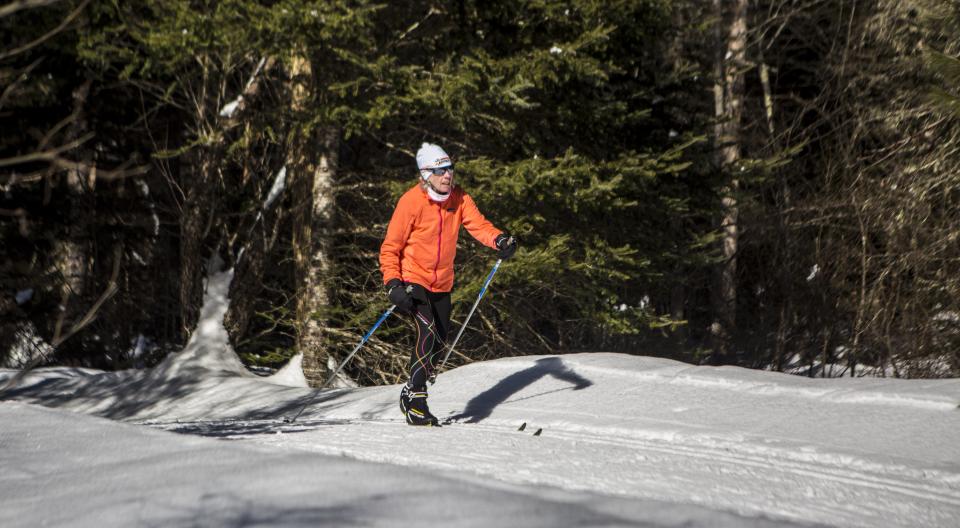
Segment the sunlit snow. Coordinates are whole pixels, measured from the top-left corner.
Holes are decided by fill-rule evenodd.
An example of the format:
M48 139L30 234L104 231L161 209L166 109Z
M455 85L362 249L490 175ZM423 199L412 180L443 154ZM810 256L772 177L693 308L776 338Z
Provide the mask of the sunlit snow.
M76 525L241 526L730 526L957 527L960 517L960 380L817 379L730 367L699 367L661 358L603 353L516 357L467 365L442 374L430 391L431 410L450 424L439 429L406 426L397 407L398 386L335 389L316 394L306 388L297 362L267 379L248 373L230 347L222 322L231 272L219 272L208 280L202 320L186 347L154 369L108 373L70 368L37 369L5 395L0 407L0 526ZM309 403L297 422L283 422ZM0 371L0 382L16 371Z

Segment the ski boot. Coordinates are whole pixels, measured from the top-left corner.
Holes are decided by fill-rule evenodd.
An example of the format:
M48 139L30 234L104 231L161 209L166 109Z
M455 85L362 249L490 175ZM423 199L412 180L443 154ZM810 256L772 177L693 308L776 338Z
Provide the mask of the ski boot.
M401 391L399 403L402 414L406 416L407 412L410 407L410 404L412 389L409 385L405 384L404 385Z
M408 392L409 396L408 405L405 414L406 420L409 425L418 426L440 426L439 421L435 416L430 413L427 403L427 395L426 391L413 391L412 389ZM403 407L403 392L401 398L401 407Z

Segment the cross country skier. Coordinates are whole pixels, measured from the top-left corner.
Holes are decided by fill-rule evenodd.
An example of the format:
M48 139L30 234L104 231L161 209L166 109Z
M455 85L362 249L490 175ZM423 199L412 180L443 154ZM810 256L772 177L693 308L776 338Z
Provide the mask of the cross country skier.
M441 351L450 327L451 301L450 293L454 280L453 267L459 231L462 224L478 242L498 251L499 258L508 260L517 250L517 240L498 229L481 214L472 198L460 187L454 184L454 165L441 147L424 142L416 156L421 180L401 197L392 215L380 252L380 266L389 299L396 305L397 311L413 316L417 331L417 341L410 362L410 378L401 391L400 407L410 425L438 425L438 419L431 414L427 405L426 379L434 374L434 356Z

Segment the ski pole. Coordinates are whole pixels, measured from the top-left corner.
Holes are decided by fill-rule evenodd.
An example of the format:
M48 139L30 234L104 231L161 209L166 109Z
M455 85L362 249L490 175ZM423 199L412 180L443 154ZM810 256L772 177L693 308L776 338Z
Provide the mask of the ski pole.
M308 405L312 403L318 393L328 386L336 377L339 373L348 363L352 358L367 341L375 331L390 315L396 309L396 305L392 305L389 309L384 312L372 328L364 335L362 339L347 357L340 364L326 381L316 390L308 401L300 409L293 418L283 420L287 423L292 423L299 417Z
M456 345L463 333L469 321L476 309L480 301L484 295L494 275L497 271L503 260L504 259L498 259L486 279L469 313L440 365L435 372L439 372L443 367L452 353ZM430 378L431 383L435 383L436 377L434 373Z

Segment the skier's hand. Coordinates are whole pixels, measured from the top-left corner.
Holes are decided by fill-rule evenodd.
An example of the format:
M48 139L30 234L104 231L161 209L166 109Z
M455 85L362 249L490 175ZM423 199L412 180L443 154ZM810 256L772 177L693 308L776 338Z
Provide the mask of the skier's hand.
M395 304L398 311L405 313L411 313L414 306L414 300L410 293L401 280L395 278L390 280L386 285L387 293L389 300Z
M513 256L517 249L518 241L516 237L504 233L497 236L495 240L495 244L498 250L498 258L506 260Z

